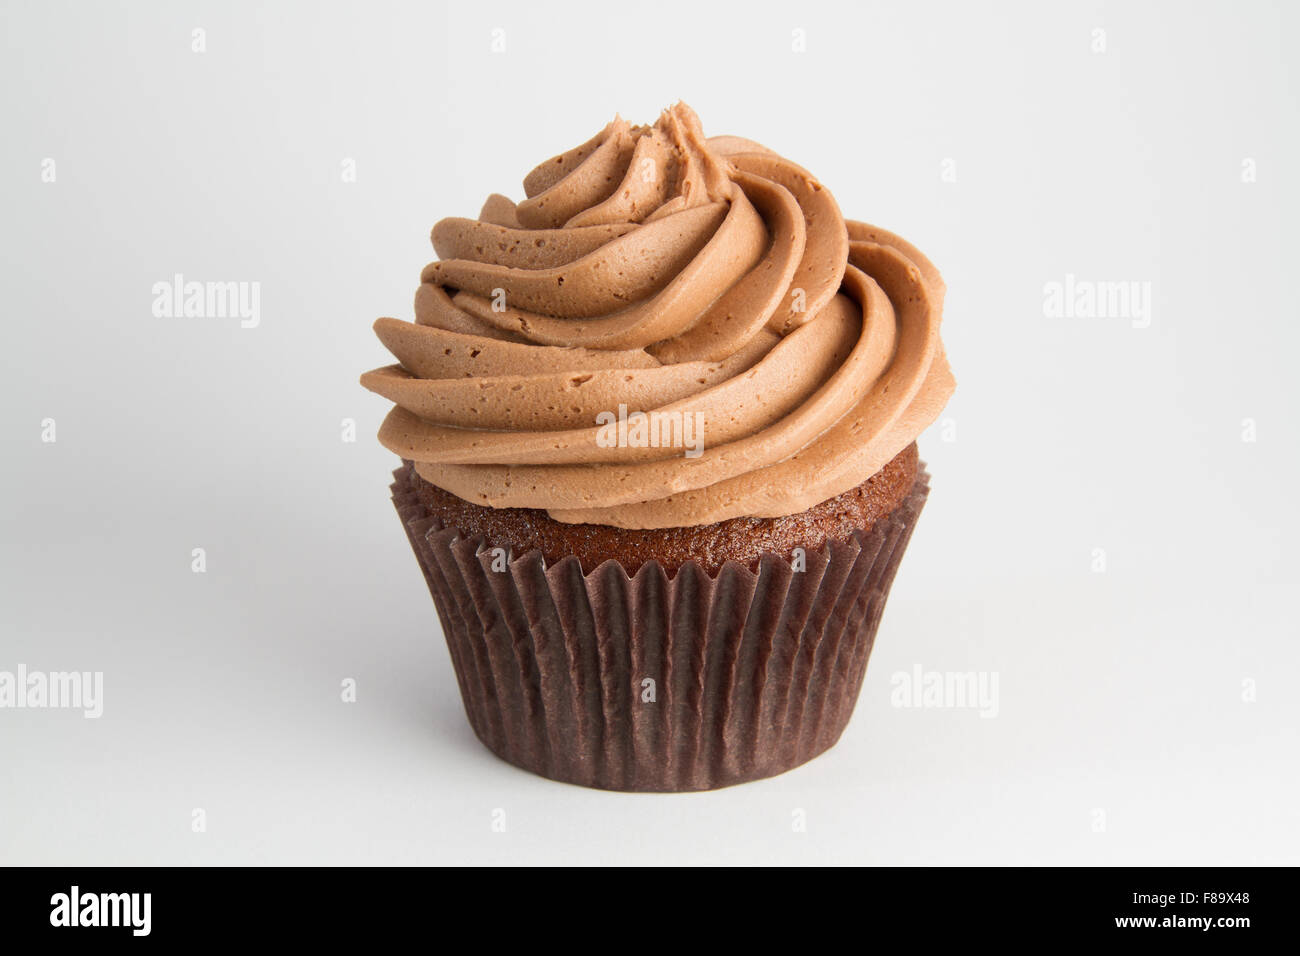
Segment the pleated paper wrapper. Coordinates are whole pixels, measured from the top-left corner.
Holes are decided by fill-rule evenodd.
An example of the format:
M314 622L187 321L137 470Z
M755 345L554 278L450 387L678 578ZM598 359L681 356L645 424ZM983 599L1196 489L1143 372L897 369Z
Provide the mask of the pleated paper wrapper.
M576 556L548 565L539 551L508 558L505 570L493 571L493 543L445 526L422 505L403 468L394 473L393 500L433 597L471 727L487 748L509 763L555 780L603 789L631 791L705 791L779 774L822 754L838 740L853 712L888 591L929 490L923 466L910 493L894 511L865 531L806 554L803 571L775 553L760 557L755 570L730 562L712 576L692 561L671 575L652 560L631 576L612 559L584 574Z

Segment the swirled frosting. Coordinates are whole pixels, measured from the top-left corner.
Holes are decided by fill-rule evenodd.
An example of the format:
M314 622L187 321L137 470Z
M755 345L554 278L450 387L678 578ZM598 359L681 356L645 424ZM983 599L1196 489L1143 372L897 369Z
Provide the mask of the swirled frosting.
M831 193L806 170L763 146L738 137L705 138L694 112L678 103L651 126L631 126L618 117L590 140L537 166L524 180L524 201L491 195L477 219L444 218L431 231L438 260L425 267L415 299L415 322L381 317L373 328L400 363L365 373L361 384L396 403L378 433L385 447L414 462L419 476L465 500L489 507L545 508L556 520L631 528L683 527L743 516L776 517L803 511L862 483L907 446L937 417L954 387L939 335L944 286L936 268L913 245L878 227L844 219ZM658 422L664 441L635 441L637 412ZM633 426L622 434L608 424L616 416Z

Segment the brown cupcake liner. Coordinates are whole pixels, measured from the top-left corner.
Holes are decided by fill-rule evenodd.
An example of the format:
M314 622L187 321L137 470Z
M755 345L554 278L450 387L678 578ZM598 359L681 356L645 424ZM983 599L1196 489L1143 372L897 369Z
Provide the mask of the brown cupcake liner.
M634 791L707 790L780 774L824 752L838 740L851 716L889 589L928 492L928 476L922 465L911 492L895 510L864 532L807 553L801 572L782 556L766 553L752 570L732 562L712 576L691 561L670 576L658 562L648 561L632 577L613 559L584 574L576 556L547 565L539 551L508 558L505 571L493 571L493 546L481 536L466 538L427 511L410 484L408 468L394 472L393 500L435 602L471 727L489 749L514 765L552 779L603 789Z

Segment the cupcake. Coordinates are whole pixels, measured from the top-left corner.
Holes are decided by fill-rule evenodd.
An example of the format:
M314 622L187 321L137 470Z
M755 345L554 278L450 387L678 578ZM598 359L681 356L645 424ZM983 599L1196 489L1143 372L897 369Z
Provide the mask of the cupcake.
M941 411L954 386L939 336L944 286L936 268L913 245L881 228L844 218L830 192L805 169L751 140L705 136L694 112L678 103L648 127L615 119L590 140L539 165L525 177L522 202L491 194L476 219L444 218L431 231L437 259L423 270L411 321L381 317L374 330L398 363L366 373L361 384L394 403L378 436L402 461L391 486L394 504L433 597L470 724L485 746L510 763L556 780L614 790L671 791L711 789L783 773L832 747L850 719L891 582L929 490L914 441Z

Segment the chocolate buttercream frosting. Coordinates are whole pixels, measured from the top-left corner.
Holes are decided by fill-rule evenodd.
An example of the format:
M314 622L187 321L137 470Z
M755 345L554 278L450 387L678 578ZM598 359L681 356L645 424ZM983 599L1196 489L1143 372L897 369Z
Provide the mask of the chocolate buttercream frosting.
M906 448L938 416L955 385L939 337L944 285L935 266L910 243L881 228L843 218L831 193L803 168L756 143L732 136L706 138L693 111L678 103L651 126L631 126L618 117L589 141L540 165L525 177L523 202L491 195L476 219L443 219L431 232L437 260L425 268L415 300L415 322L380 318L374 331L400 363L366 373L361 384L396 403L380 429L380 442L413 464L420 478L466 501L487 507L544 509L557 521L639 529L690 527L741 517L777 517L799 513L860 485Z

